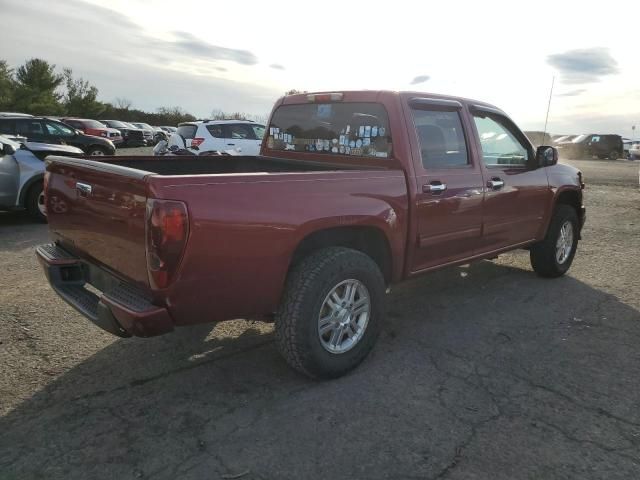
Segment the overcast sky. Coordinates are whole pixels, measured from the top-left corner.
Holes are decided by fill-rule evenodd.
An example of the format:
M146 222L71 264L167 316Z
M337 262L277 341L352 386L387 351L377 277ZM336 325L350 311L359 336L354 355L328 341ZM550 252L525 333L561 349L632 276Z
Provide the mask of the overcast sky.
M69 67L98 87L103 102L123 96L133 101L134 107L152 111L161 106L180 106L198 116L206 116L214 109L267 115L273 102L288 89L307 90L370 89L415 90L464 96L493 103L508 112L524 129L542 130L552 78L556 77L549 121L549 132L614 132L631 137L631 124L640 124L640 46L637 35L640 2L567 2L549 1L527 2L469 1L422 2L397 0L393 2L295 1L224 2L129 0L96 1L92 0L0 0L2 27L0 57L17 67L30 57L41 57L61 67Z

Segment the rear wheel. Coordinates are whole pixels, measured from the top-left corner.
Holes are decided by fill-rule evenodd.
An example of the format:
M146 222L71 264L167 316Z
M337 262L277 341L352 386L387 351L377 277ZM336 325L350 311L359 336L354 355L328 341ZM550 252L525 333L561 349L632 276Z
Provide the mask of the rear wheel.
M608 158L611 160L616 160L619 158L619 154L618 151L614 150L613 150L609 153Z
M43 182L38 182L29 188L26 199L26 208L31 217L38 222L46 222L46 207L43 186Z
M371 258L359 251L340 247L330 247L318 251L303 260L293 268L288 277L283 299L276 315L275 333L277 348L291 367L312 378L333 378L341 376L357 366L371 350L377 338L384 311L385 282L378 266Z
M533 245L530 250L530 258L533 269L539 276L552 278L562 276L570 267L576 252L579 233L579 223L577 214L574 208L568 205L560 204L556 208L544 240Z

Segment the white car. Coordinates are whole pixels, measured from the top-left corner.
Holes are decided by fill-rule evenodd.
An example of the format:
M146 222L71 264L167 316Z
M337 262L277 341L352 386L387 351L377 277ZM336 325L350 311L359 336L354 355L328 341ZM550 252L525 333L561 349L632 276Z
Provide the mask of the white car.
M169 147L176 145L182 149L186 148L194 153L209 151L225 151L234 150L242 155L251 156L258 155L265 130L265 126L252 121L236 120L204 120L206 121L187 122L179 124L177 132L172 134L168 143Z
M638 159L640 159L640 141L633 141L629 147L629 159L633 160Z

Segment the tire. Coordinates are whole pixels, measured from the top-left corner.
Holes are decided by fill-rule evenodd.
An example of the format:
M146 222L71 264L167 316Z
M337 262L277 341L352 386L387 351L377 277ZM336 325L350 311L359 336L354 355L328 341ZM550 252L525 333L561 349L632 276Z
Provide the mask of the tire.
M100 146L91 146L87 151L87 155L90 156L102 156L109 155L107 151L104 147Z
M44 205L44 201L43 182L37 182L30 187L27 193L25 206L30 216L35 220L44 224L47 220L46 214L43 208L40 207Z
M373 347L378 336L384 314L385 294L385 282L382 274L376 263L362 252L342 247L332 247L319 250L304 259L291 270L288 276L282 301L276 314L275 329L276 344L279 351L292 368L312 378L322 379L335 378L345 374L361 363ZM356 293L351 305L357 310L356 304L368 301L369 312L366 318L361 314L351 317L349 306L341 308L339 302L337 308L340 312L327 307L334 300L329 298L332 292L337 293L350 285L356 286ZM321 337L320 331L321 317L333 319L324 326L335 325ZM344 339L341 344L331 347L334 332L338 340ZM358 335L353 327L354 322L364 326ZM327 348L336 348L333 353ZM347 298L347 290L342 290ZM339 326L346 322L347 327ZM326 311L335 313L327 315Z
M579 222L577 214L574 208L568 205L560 204L556 208L545 236L543 240L533 245L530 250L530 258L531 264L535 272L541 277L552 278L558 277L564 275L568 270L571 265L576 252L578 242L579 230ZM567 255L567 249L563 254L559 254L559 250L558 246L561 241L561 229L568 223L571 227L571 239L566 246L570 245L570 250Z
M611 160L618 160L619 156L619 155L618 151L614 150L613 150L609 153L608 158Z

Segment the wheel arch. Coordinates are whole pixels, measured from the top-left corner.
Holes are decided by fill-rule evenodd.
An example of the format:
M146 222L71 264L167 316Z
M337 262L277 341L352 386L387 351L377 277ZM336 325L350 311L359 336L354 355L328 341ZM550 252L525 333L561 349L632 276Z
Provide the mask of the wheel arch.
M386 234L381 228L374 226L341 226L319 229L309 233L299 241L291 256L288 270L312 253L320 249L328 247L345 247L357 250L369 256L379 267L387 284L391 283L393 276L393 262L391 246Z
M22 207L26 207L26 201L28 194L29 190L36 184L44 181L44 173L40 173L35 175L25 182L22 186L20 190L18 204Z

